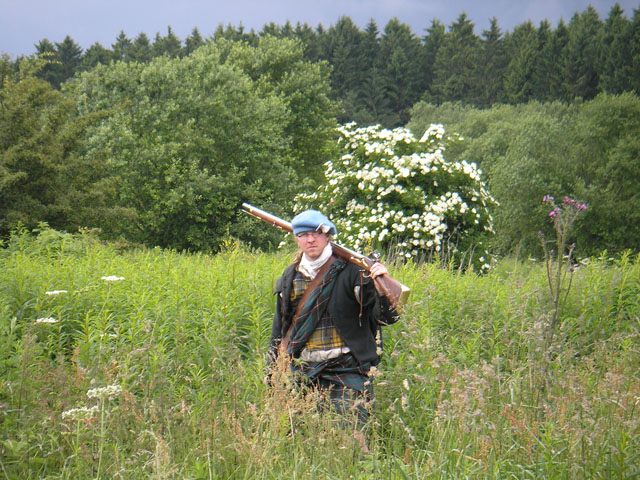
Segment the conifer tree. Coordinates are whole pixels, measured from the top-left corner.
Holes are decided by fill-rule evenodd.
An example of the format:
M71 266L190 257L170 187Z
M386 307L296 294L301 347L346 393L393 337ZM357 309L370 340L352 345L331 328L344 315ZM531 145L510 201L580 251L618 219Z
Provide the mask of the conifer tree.
M119 61L127 61L130 57L132 45L131 41L122 29L116 39L116 42L112 46L113 56L114 60Z
M68 34L61 43L56 42L56 59L59 63L59 77L57 80L58 86L73 76L78 70L81 63L83 50Z
M134 40L129 50L126 55L126 61L133 61L145 63L150 61L153 57L152 46L149 37L142 31Z
M537 39L538 41L537 33L531 22L529 21L515 27L513 33L509 35L507 42L509 51L510 60L505 73L505 80L504 85L506 98L511 103L526 103L533 99L534 91L535 87L534 82L534 75L539 53Z
M298 22L294 31L294 37L302 41L304 48L304 54L306 59L313 62L318 61L321 57L321 48L317 32L310 26L306 23L302 23Z
M425 98L430 98L433 96L434 68L437 54L445 40L445 26L439 20L433 19L430 27L426 30L427 34L423 39L423 43L421 59L421 66L423 78L423 83L424 87L422 95Z
M56 49L54 44L46 38L44 38L35 45L36 49L36 55L47 63L36 73L36 77L46 81L51 85L55 87L59 85L58 80L60 76L59 69L60 71L59 62L56 58Z
M480 44L479 39L474 32L474 25L464 12L451 25L442 46L438 51L434 67L434 79L432 89L432 102L441 103L446 101L472 103L477 99L478 86L476 81L477 69L480 62Z
M194 27L190 35L185 39L185 44L183 52L185 56L189 55L195 50L201 46L205 43L197 27Z
M168 25L167 31L167 35L164 37L157 33L155 37L152 49L154 57L165 55L169 56L171 58L179 57L182 50L180 39L175 35L171 27Z
M636 93L640 95L640 8L634 9L634 13L632 21L630 39L630 46L632 58L631 59L631 87Z
M407 24L401 22L396 18L392 18L385 27L380 43L380 57L383 68L384 77L387 83L385 89L388 95L391 108L391 117L385 121L387 127L396 127L404 124L409 120L408 111L417 101L422 93L420 89L421 81L420 65L418 61L420 57L421 43Z
M551 101L557 99L560 84L559 59L562 53L555 50L554 32L552 31L550 23L544 19L540 24L537 30L537 38L536 42L538 51L532 74L532 98L539 101Z
M499 27L497 18L493 17L490 21L490 28L483 31L481 64L478 67L478 82L480 89L477 105L488 106L503 100L503 82L506 66L506 61L504 41L502 37L502 33Z
M600 64L600 49L602 34L602 23L595 8L590 6L581 14L576 13L570 22L568 28L568 38L564 68L564 89L570 101L576 98L580 98L585 100L594 98L598 91Z
M365 70L361 87L359 93L359 108L356 116L353 120L362 125L371 125L383 123L383 119L389 115L390 111L388 96L386 95L384 75L382 71L380 59L380 42L379 31L375 20L371 19L368 23L362 35L362 59Z
M98 42L96 42L88 48L84 53L80 67L80 70L85 71L90 70L99 64L107 65L113 60L113 52L103 46Z
M603 28L603 38L601 55L602 67L599 80L599 89L608 93L620 93L632 90L631 67L632 60L631 41L631 21L624 17L624 12L617 2L611 9Z

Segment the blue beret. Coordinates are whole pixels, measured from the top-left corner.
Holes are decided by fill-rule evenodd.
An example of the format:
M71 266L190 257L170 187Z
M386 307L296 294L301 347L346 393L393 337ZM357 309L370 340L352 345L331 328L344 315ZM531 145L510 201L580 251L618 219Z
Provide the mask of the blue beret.
M321 225L329 227L329 233L333 235L337 235L337 230L334 224L322 213L316 210L305 210L293 218L291 222L294 234L296 234L307 231L313 231L318 230Z

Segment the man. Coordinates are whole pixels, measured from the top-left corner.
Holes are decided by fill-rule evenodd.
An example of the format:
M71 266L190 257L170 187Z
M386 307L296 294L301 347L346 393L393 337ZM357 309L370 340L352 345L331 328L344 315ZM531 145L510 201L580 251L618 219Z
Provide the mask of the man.
M300 251L294 263L286 268L276 285L277 305L273 321L269 355L273 361L279 355L289 355L291 369L303 384L325 391L336 410L347 417L355 413L356 427L362 427L368 418L367 404L372 400L373 391L369 375L371 367L378 364L382 346L380 326L396 322L399 317L385 297L378 294L373 283L374 278L388 274L386 267L376 262L368 273L359 267L332 255L331 236L338 234L335 225L318 210L306 210L292 219L291 225Z

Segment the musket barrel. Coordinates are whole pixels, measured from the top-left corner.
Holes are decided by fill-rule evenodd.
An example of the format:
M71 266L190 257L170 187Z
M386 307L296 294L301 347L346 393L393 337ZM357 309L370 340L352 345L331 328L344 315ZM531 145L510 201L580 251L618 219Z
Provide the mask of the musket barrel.
M410 291L408 287L389 276L385 275L374 279L374 282L379 293L387 297L393 307L397 309L405 303ZM242 203L243 212L247 214L286 231L292 233L293 229L290 223L265 211L246 203ZM355 264L367 271L370 271L371 267L376 261L338 244L331 242L335 254L350 262Z

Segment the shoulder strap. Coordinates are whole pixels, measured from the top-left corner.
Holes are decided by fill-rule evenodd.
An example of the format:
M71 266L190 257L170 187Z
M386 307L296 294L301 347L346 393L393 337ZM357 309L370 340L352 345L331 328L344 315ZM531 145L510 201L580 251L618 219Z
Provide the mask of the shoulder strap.
M294 329L293 328L297 321L301 310L313 290L318 286L337 257L332 255L321 267L314 278L310 283L298 303L296 311L292 319L291 324L281 344L281 346L283 353L287 351L291 335Z

